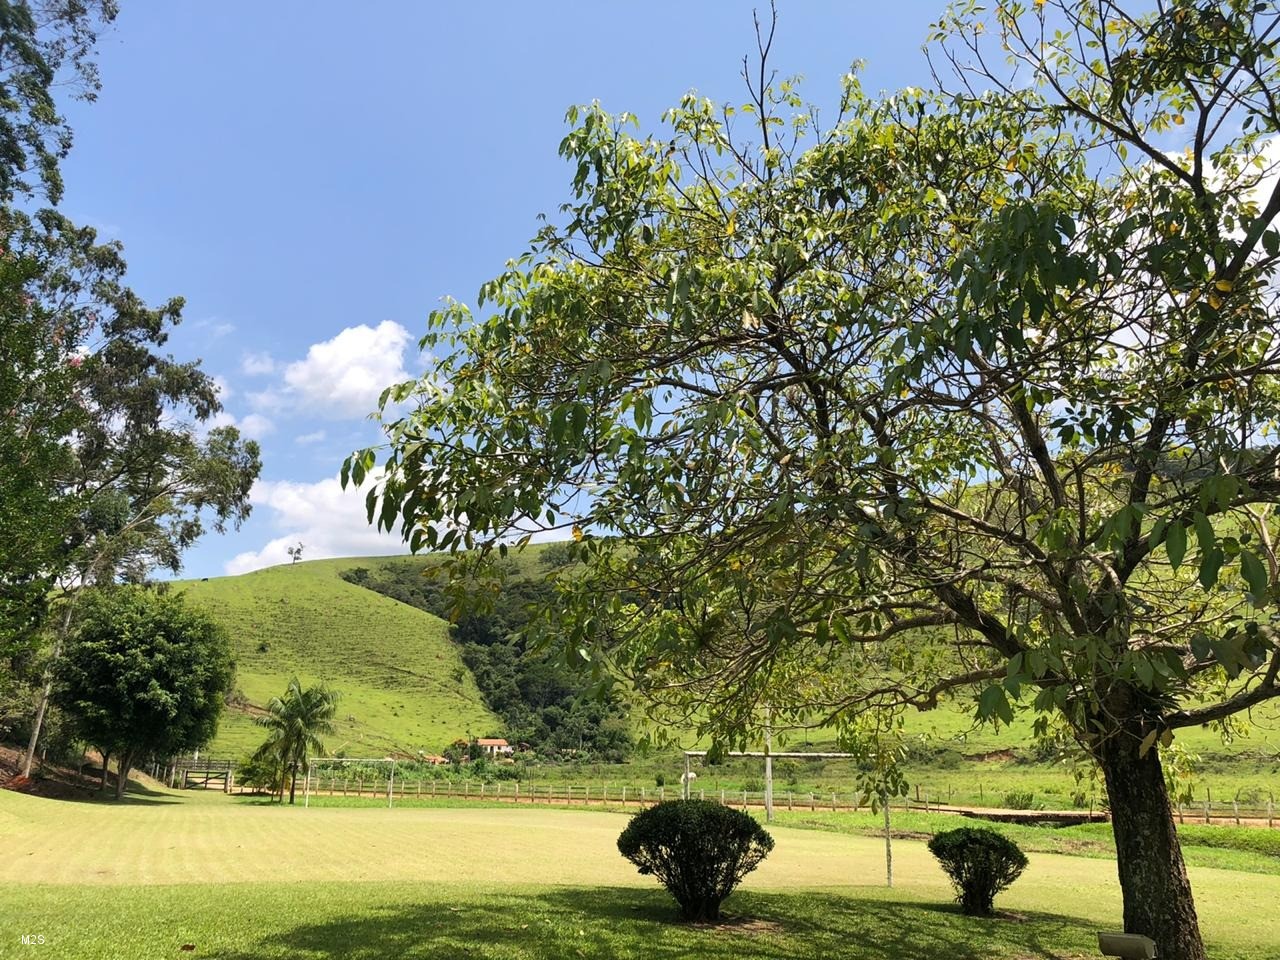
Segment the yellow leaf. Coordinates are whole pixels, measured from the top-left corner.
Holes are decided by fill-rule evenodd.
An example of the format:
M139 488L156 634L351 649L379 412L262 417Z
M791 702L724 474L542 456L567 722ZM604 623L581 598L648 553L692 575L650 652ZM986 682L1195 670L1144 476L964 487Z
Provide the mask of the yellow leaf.
M1154 729L1146 735L1140 743L1139 752L1139 757L1145 757L1155 743L1159 731Z
M574 540L580 542L583 538L584 535L582 530L576 523L572 528L571 532Z
M1214 309L1219 309L1222 305L1222 299L1215 293L1210 293L1209 298L1209 304Z
M1160 738L1160 742L1163 747L1167 748L1172 744L1174 737L1172 729L1166 728L1161 733Z
M1185 118L1181 115L1175 115L1172 117L1172 121L1176 126L1182 126L1185 122Z
M1230 292L1233 288L1233 282L1229 280L1219 280L1215 282L1215 288L1220 291L1225 292Z
M736 231L736 213L730 215L726 227L726 236L733 237Z

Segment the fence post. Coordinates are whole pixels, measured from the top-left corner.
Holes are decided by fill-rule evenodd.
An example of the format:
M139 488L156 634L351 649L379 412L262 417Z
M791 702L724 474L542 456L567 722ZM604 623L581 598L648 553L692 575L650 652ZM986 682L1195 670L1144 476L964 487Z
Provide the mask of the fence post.
M787 791L787 807L788 811L793 811L793 795L792 791Z
M1274 799L1273 796L1268 800L1267 808L1268 828L1273 827L1274 805Z
M833 791L831 795L831 809L834 813L836 809L836 793Z
M725 805L725 790L722 788L720 792L720 801L721 805Z
M1204 821L1206 825L1210 823L1211 801L1206 797L1204 808Z
M362 778L358 778L357 785L357 796L360 797L362 796L362 791L363 783Z
M640 802L643 806L647 799L647 788L642 785L641 792L641 797Z
M699 799L705 802L705 789L700 789L699 794Z
M625 784L622 788L622 794L621 801L623 806L625 807L627 802L627 787Z
M665 785L660 788L660 802L665 802Z
M809 793L809 799L811 808L811 812L816 811L815 797L813 793Z
M1235 823L1238 827L1240 824L1240 820L1239 811L1238 800L1233 799L1232 803Z
M1179 823L1184 824L1185 823L1184 814L1184 809L1183 805L1180 800L1177 806Z
M742 800L743 810L746 811L747 807L747 791L743 789L742 794Z
M514 802L518 804L520 797L520 783L517 779L514 786Z

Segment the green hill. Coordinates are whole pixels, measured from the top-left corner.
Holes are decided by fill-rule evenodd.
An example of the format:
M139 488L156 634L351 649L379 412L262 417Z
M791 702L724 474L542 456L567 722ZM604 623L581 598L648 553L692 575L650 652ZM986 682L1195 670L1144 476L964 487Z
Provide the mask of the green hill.
M175 583L191 601L220 619L230 629L237 668L236 686L243 699L226 712L210 755L239 757L255 748L264 737L252 721L270 697L282 693L291 675L297 675L305 684L323 680L341 693L337 734L327 744L331 752L352 756L383 756L390 752L439 751L459 737L488 735L501 729L500 721L488 710L442 619L344 581L339 574L350 567L383 563L382 557L303 562L237 576Z

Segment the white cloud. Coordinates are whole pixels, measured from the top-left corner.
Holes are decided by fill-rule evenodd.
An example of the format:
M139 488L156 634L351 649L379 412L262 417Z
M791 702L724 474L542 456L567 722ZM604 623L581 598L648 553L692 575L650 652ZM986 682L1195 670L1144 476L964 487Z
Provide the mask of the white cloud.
M237 330L235 324L219 320L214 317L194 321L193 328L205 331L210 339L218 339L229 335Z
M213 375L212 380L220 401L225 402L235 393L227 380L222 375Z
M291 561L286 550L300 542L304 545L305 559L384 554L406 552L406 547L398 536L380 533L367 522L364 502L368 487L342 489L336 476L311 483L288 481L259 481L253 487L251 498L255 510L270 512L272 526L282 533L258 550L240 553L225 564L226 573L233 575Z
M248 352L242 357L241 368L246 375L256 376L270 374L276 371L277 366L275 361L270 354L265 352Z
M242 418L239 422L241 433L252 439L259 439L273 432L275 428L274 423L268 418L258 413L251 413Z
M412 339L408 331L397 322L384 321L376 327L361 325L346 328L332 339L311 345L305 359L288 364L284 372L284 394L266 391L260 398L264 405L292 401L308 411L336 418L364 417L375 409L379 395L389 385L409 378L410 374L405 367L405 351Z
M318 443L326 440L326 431L322 430L318 430L313 432L294 437L294 442L298 444L307 445Z
M244 437L255 440L260 439L274 431L275 425L268 417L255 413L249 414L242 418L238 418L225 410L216 414L203 424L205 432L217 427L229 426L236 427Z

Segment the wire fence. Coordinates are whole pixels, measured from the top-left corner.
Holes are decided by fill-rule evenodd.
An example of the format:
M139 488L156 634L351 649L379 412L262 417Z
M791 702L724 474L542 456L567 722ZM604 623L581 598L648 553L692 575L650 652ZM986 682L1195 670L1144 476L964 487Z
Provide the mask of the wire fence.
M646 806L682 796L682 787L631 785L577 785L562 783L428 779L402 779L329 776L313 776L308 789L311 797L369 798L393 804L398 801L467 801L623 808ZM895 798L890 802L894 811L978 816L1012 822L1064 824L1107 821L1107 809L1090 805L1083 809L1017 809L955 805L925 793L921 796ZM1275 828L1280 822L1275 801L1271 798L1259 804L1206 800L1192 804L1176 804L1175 813L1179 822ZM774 790L774 810L797 812L871 812L863 796L855 792ZM695 788L690 789L690 796L746 809L763 809L766 805L765 791ZM252 789L237 784L235 793L253 793Z

